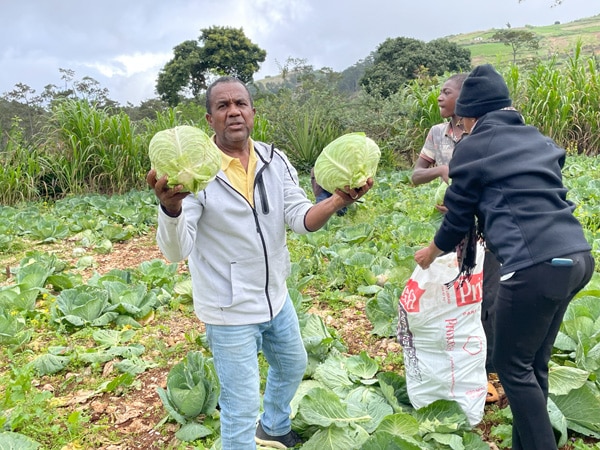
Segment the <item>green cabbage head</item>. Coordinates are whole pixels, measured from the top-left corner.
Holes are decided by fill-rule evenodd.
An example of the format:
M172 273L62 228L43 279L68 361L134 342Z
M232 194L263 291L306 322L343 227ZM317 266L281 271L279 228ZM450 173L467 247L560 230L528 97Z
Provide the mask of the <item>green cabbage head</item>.
M204 189L215 177L221 166L221 151L207 134L197 127L186 125L183 125L157 132L152 138L149 145L149 156L152 168L156 170L158 179L164 175L168 175L168 186L173 187L179 184L183 185L185 191L196 193Z
M436 205L443 205L445 194L447 189L449 185L445 182L443 180L437 188L434 194L434 200Z
M377 144L362 132L355 132L343 135L333 141L324 148L315 162L314 173L316 182L326 190L332 193L338 188L343 190L346 185L352 188L358 188L364 186L368 178L375 176L381 153Z

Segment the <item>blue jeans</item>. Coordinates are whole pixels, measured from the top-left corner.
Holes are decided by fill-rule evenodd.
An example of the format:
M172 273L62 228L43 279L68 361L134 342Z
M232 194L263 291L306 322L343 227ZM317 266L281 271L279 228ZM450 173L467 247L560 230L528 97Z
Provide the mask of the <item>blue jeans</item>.
M264 430L271 435L285 435L291 430L290 403L304 375L307 364L307 356L300 333L298 319L291 299L288 297L280 313L269 322L238 326L206 325L206 333L221 387L219 400L222 450L249 450L257 448L254 439L257 420L260 410L260 384L258 360L258 352L262 351L269 365L263 403L264 411L260 420Z

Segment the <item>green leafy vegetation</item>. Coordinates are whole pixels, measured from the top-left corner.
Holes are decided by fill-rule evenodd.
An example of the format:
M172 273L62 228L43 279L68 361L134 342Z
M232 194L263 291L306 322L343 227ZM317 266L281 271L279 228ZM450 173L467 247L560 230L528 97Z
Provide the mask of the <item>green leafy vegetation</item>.
M131 192L121 196L83 195L48 203L28 203L26 208L11 208L1 223L21 243L1 255L11 269L0 290L0 351L9 365L0 370L0 413L1 439L37 442L41 448L56 449L75 444L91 448L97 443L141 439L141 435L119 432L107 413L85 413L77 405L97 405L102 397L107 409L123 403L132 405L142 391L155 397L144 414L153 417L152 427L171 443L163 448L218 448L219 424L215 400L219 389L207 347L190 302L189 275L161 259L149 258L124 269L77 267L82 254L94 259L107 255L97 251L90 237L109 225L130 229L128 242L155 231L157 206L152 192ZM441 217L434 209L435 184L412 187L406 172L383 168L377 172L375 187L343 217L334 216L323 230L307 235L289 234L289 247L294 262L288 284L300 321L303 338L310 364L293 404L293 427L307 440L302 448L329 449L347 448L370 449L392 442L401 448L429 449L458 448L484 449L491 440L501 448L510 447L511 408L488 405L481 427L472 428L456 402L440 401L415 411L408 399L401 352L380 354L369 344L351 352L345 338L352 337L345 328L352 310L369 325L351 333L365 332L374 343L396 338L398 296L414 268L413 251L431 238ZM596 274L590 285L571 303L555 346L550 369L551 408L554 425L565 449L592 448L600 442L598 415L600 393L598 355L600 275ZM570 154L563 174L596 257L600 254L600 232L597 221L598 191L589 182L600 177L598 158ZM41 244L26 230L43 216L60 217L70 234ZM145 380L162 372L165 384L147 386ZM188 324L178 339L170 338L173 327ZM33 245L44 246L36 250L20 251ZM308 186L308 175L301 176L301 184ZM44 420L31 420L42 413Z
M206 111L197 99L172 107L162 106L155 111L152 120L148 117L134 121L125 111L79 99L68 98L55 101L35 120L42 125L28 129L23 120L14 120L8 130L8 137L0 140L0 181L5 188L0 194L3 205L15 205L30 201L67 199L70 195L99 194L121 194L145 188L145 176L151 165L147 149L152 137L164 130L186 125L211 133L204 117ZM253 85L257 118L253 138L273 142L287 154L301 173L307 173L327 145L342 135L362 131L376 143L381 152L380 165L401 169L411 168L430 126L442 121L437 103L440 86L450 73L432 76L425 71L419 77L407 81L387 96L371 95L362 90L346 94L338 89L339 75L326 70L318 71L306 66L294 74L296 82L292 89L283 85L274 93L262 88L260 84ZM497 66L506 80L515 106L529 123L538 127L564 147L577 154L596 155L600 146L600 106L593 100L600 96L600 86L595 56L585 56L583 43L578 43L568 58L551 58L526 67L514 65ZM34 232L42 243L65 233L53 218L47 218ZM113 243L118 238L111 233L96 242L99 250L111 251L107 239ZM0 234L0 249L17 245ZM89 218L83 218L80 226L92 229Z
M342 135L331 142L324 148L315 162L314 173L317 183L329 192L333 192L337 189L354 188L360 188L367 182L368 178L374 178L381 155L379 147L374 141L361 132L355 132Z
M192 351L180 362L175 365L168 374L166 390L159 387L158 393L167 411L172 418L182 425L177 434L184 441L193 441L218 432L218 422L216 413L219 393L219 382L211 359L206 357L200 352ZM201 425L194 420L201 415L206 418Z
M444 182L440 182L438 187L435 192L434 197L434 203L437 205L443 205L446 189L447 191L448 185L448 184Z
M212 139L199 128L187 125L182 125L157 132L152 138L149 144L149 156L152 167L157 173L157 178L168 175L168 185L172 187L181 184L186 191L196 193L205 188L215 177L221 166L221 152Z
M186 124L210 133L201 101L206 66L193 66L204 50L191 40L174 49L177 57L164 68L161 96L171 107L157 100L138 108L118 107L93 80L73 81L73 73L64 70L65 81L80 86L85 98L50 90L20 110L17 118L1 116L0 157L0 259L5 270L0 274L0 355L6 363L0 367L0 447L31 449L105 448L114 445L172 449L219 449L218 384L201 324L194 315L187 265L166 263L155 251L156 198L144 182L151 164L147 149L153 135ZM308 172L329 142L360 129L380 147L380 157L374 188L342 217L333 216L324 229L307 235L288 235L293 267L287 284L298 315L310 364L293 404L293 426L305 439L304 449L487 449L492 440L501 449L510 447L512 414L506 405L488 405L482 423L473 429L456 402L440 401L415 411L407 396L401 348L395 343L398 299L414 268L414 251L431 239L442 217L434 206L437 184L411 186L409 171L431 125L441 122L437 102L440 86L450 73L464 68L459 63L469 48L474 64L516 56L492 38L494 31L450 38L461 47L439 41L426 48L421 60L414 55L424 49L418 42L390 40L377 55L356 65L351 73L337 74L326 68L316 70L300 61L284 68L280 82L252 83L257 113L253 138L277 144L300 171L300 184L310 193ZM600 138L598 65L587 40L570 40L570 54L540 58L519 47L517 64L503 63L498 66L507 81L515 105L530 122L569 150L563 178L600 268ZM600 449L600 365L599 319L600 277L598 273L569 307L551 358L549 411L563 450ZM410 47L401 61L426 66L389 78L398 45ZM202 35L206 46L222 35L234 41L240 30L212 29ZM456 66L431 67L433 50L452 56ZM28 97L30 89L23 84L9 96L17 104ZM371 66L369 89L359 87L358 78ZM553 36L562 26L536 28L536 35ZM225 64L229 55L217 53L213 65ZM183 99L180 88L191 88L195 99ZM195 86L186 85L195 70L200 76ZM257 47L252 61L262 58ZM267 363L260 358L262 375Z

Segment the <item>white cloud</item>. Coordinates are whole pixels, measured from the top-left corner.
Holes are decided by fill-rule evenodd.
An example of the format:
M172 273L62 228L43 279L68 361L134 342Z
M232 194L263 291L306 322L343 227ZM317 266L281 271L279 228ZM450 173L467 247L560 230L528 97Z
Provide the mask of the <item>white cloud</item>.
M92 68L96 70L101 74L109 78L116 77L130 77L137 74L144 73L153 70L157 71L165 65L172 57L172 53L136 53L128 55L119 55L105 63L96 62L84 63L84 66Z
M153 0L106 0L82 4L80 0L2 0L3 25L0 30L0 93L11 91L16 83L25 83L40 92L47 84L60 84L59 68L75 70L77 79L90 76L109 89L110 97L123 104L130 102L134 104L155 96L154 88L159 71L172 56L172 49L183 41L198 39L202 29L217 26L241 28L249 39L268 53L257 78L277 74L279 68L289 57L303 59L316 68L329 67L341 71L367 56L387 38L410 37L426 41L450 35L505 26L548 25L557 21L566 22L600 13L600 3L596 0L565 0L562 5L552 8L553 0L519 0L491 1L454 0L451 5L434 0L425 0L409 3L393 0L347 0L343 2L322 0Z

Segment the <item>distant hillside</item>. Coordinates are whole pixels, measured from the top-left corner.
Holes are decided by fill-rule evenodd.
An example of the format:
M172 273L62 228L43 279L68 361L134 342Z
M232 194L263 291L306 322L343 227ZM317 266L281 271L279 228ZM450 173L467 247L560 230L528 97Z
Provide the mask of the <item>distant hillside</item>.
M582 43L582 56L587 57L600 53L600 14L595 16L566 23L556 23L551 25L534 27L535 26L515 27L514 30L526 30L534 32L540 38L540 47L536 52L524 50L517 54L517 63L530 62L536 60L547 60L555 56L559 62L571 57L579 39ZM489 63L500 66L511 63L513 59L512 47L491 40L492 36L501 29L490 29L483 31L476 31L468 33L448 36L444 38L470 50L473 66L485 63ZM255 80L256 84L264 89L276 86L281 86L283 80L280 75L266 77L261 80ZM352 66L343 71L342 74L353 71L352 77L355 79L361 75L356 71L356 67ZM293 86L295 79L287 80L289 84ZM362 66L360 72L364 70Z
M517 55L518 60L530 60L536 57L543 60L555 57L560 60L572 55L578 41L582 41L582 54L587 57L600 53L600 15L595 16L566 23L557 23L546 26L529 26L512 28L516 30L528 30L540 37L540 47L536 52L526 51ZM491 37L500 29L493 29L484 31L476 31L464 34L448 36L445 39L467 48L471 51L473 66L485 63L499 64L512 62L513 55L510 47L497 42L492 42Z

